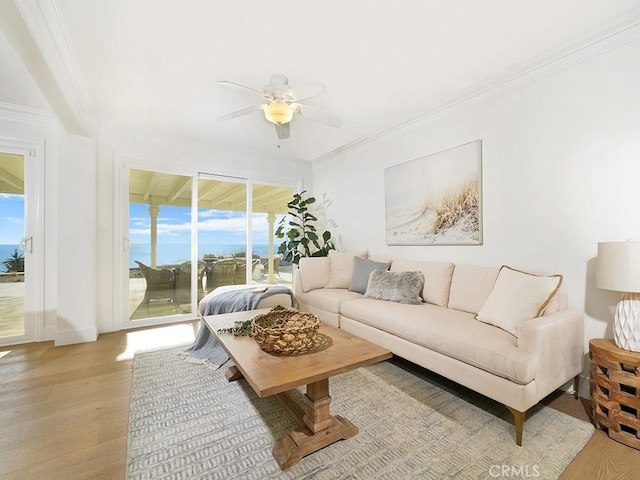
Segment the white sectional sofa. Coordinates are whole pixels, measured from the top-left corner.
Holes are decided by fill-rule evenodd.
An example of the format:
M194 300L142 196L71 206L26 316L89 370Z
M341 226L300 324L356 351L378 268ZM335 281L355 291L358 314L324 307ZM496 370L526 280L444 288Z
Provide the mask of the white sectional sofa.
M573 379L576 399L578 390L578 376L582 370L584 317L582 312L568 307L563 293L557 291L562 279L558 276L537 276L510 269L438 262L396 260L379 263L380 270L390 264L389 272L421 272L425 282L416 305L370 297L368 290L363 291L363 275L368 276L373 263L337 251L329 257L303 258L294 273L294 290L300 309L313 312L323 321L387 348L397 355L504 404L514 415L516 444L521 445L525 412L552 392ZM375 278L403 276L386 273L375 274ZM540 282L547 284L539 292L530 292L538 289ZM373 275L365 281L371 290ZM548 296L541 291L550 288Z

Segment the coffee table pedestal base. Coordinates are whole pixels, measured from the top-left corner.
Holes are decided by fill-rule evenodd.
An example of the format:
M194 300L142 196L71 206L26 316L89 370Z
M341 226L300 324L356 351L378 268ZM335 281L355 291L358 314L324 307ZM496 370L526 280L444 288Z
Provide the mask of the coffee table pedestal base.
M306 385L306 394L303 398L303 406L294 401L287 391L276 395L282 406L292 417L300 427L281 439L273 448L273 455L283 470L297 463L303 457L321 449L339 440L352 438L359 433L357 427L347 419L338 415L334 416L330 414L331 398L329 394L329 379L327 378ZM225 374L228 381L232 382L244 378L237 366L230 366Z
M277 443L273 449L273 455L283 470L295 464L303 457L335 442L339 440L350 438L358 434L358 429L349 420L337 415L331 417L332 425L313 434L305 429L299 429L291 432Z

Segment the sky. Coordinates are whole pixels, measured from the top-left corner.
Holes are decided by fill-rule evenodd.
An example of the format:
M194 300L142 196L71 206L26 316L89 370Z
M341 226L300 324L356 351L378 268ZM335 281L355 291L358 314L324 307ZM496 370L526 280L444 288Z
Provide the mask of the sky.
M214 244L233 244L244 245L246 241L246 214L242 212L201 209L198 213L198 242ZM160 206L160 211L158 217L158 243L191 243L191 237L190 208L166 206ZM150 234L150 217L148 211L148 205L130 203L130 238L133 243L148 243ZM252 223L252 234L253 244L268 244L268 229L267 214L254 213ZM277 227L279 221L282 216L278 214L274 228L274 232ZM275 239L274 244L279 244L281 240Z
M24 195L0 193L0 244L18 244L21 238L24 237Z
M199 243L224 244L237 244L241 245L245 244L246 215L242 212L211 210L199 210ZM0 244L17 244L24 235L24 199L23 195L5 194L0 194ZM162 243L191 243L190 208L165 206L161 206L158 218L158 241ZM150 219L148 211L148 205L131 203L130 208L130 238L133 243L148 243L150 234ZM253 244L268 244L268 223L266 214L254 213L252 227ZM274 231L282 215L278 215L275 222ZM275 245L279 244L281 240L275 239Z

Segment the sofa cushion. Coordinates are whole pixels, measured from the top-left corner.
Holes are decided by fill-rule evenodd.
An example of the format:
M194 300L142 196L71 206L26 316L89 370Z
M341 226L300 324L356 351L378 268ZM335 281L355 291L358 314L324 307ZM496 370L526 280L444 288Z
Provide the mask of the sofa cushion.
M562 275L543 276L520 271L504 265L500 270L495 285L485 303L476 316L477 320L497 326L517 337L520 324L526 320L538 317L543 314L545 309L559 288L562 282Z
M308 292L315 289L324 288L327 284L329 280L330 270L330 260L326 257L305 257L300 259L299 266L300 266L299 271L303 292Z
M356 253L357 254L330 250L328 256L330 263L330 271L328 283L326 284L326 288L349 288L352 276L354 263L354 257L358 256L363 258L367 256L367 251Z
M299 299L300 302L328 312L336 314L340 313L341 302L361 298L361 294L344 289L334 289L324 288L322 289L318 289L302 294Z
M486 301L494 285L500 269L495 267L487 267L474 265L458 264L455 267L452 278L448 307L451 308L475 314L478 313Z
M394 260L389 271L395 272L402 271L421 271L425 279L423 289L421 293L422 298L425 302L434 304L440 306L446 307L448 303L451 281L454 268L454 264L449 262L408 261L408 260Z
M456 359L521 384L526 384L534 379L538 361L531 354L517 347L517 339L507 332L498 328L475 320L473 314L428 304L414 305L402 304L363 298L357 300L347 301L342 304L342 316L355 320Z
M350 285L349 286L349 290L364 294L367 288L370 273L374 270L388 270L392 262L378 262L355 256L354 261L353 272Z
M366 291L363 297L409 304L421 304L422 300L420 293L424 284L424 275L419 271L393 272L389 272L385 270L373 270L370 275Z
M393 262L393 258L389 255L385 253L382 253L373 251L368 251L368 253L367 258L374 261L378 262L389 263L391 264Z

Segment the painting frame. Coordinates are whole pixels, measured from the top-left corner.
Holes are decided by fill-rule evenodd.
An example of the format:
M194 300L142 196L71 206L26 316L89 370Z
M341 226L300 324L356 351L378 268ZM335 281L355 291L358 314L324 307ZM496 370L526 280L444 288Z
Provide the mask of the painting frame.
M482 139L467 143L408 161L385 169L385 239L387 245L483 245L482 196Z

